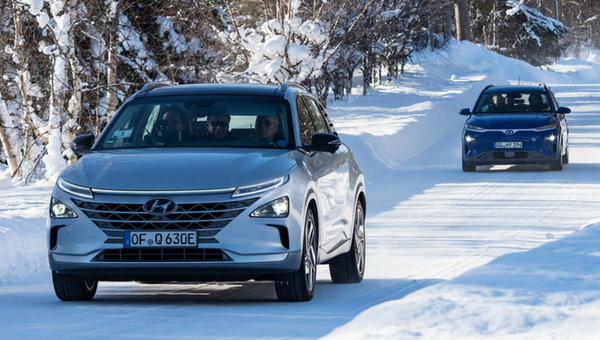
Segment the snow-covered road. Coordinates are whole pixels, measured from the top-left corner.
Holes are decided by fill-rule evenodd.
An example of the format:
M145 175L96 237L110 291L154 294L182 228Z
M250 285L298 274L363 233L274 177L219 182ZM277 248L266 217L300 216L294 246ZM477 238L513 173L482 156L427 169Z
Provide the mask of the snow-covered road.
M435 305L413 302L426 300L428 291L505 255L530 250L570 234L600 215L600 101L600 85L552 85L561 105L570 107L570 163L561 171L549 171L543 166L506 166L482 167L475 173L462 173L460 166L460 129L465 118L458 115L458 108L472 106L476 94L488 81L473 76L462 91L432 100L430 92L410 93L411 101L403 106L433 100L419 110L389 110L403 105L394 93L381 91L372 102L363 101L370 110L380 110L379 123L386 127L386 120L406 122L387 134L361 134L360 106L354 107L353 119L344 119L344 110L355 104L331 108L332 115L338 122L345 141L350 144L368 179L367 268L365 280L361 284L333 285L325 265L319 268L317 290L313 300L305 303L278 303L272 283L149 285L133 283L100 283L96 298L89 302L61 302L54 295L45 261L45 211L50 191L47 186L16 189L0 185L0 258L0 320L0 338L6 339L222 339L313 339L328 335L332 338L454 338L482 338L486 331L466 333L449 332L427 337L427 329L441 331L446 320L430 316ZM397 299L398 309L409 310L405 320L377 318L377 312L363 315L352 322L357 315L376 305ZM431 147L420 149L408 144L396 144L404 132L426 139L432 136ZM436 85L438 93L448 93L453 83L471 75L467 73ZM453 324L479 320L473 315L448 320ZM402 303L410 293L412 304ZM410 159L401 159L399 155L411 154ZM403 82L410 83L410 71ZM399 333L401 327L413 327ZM423 317L435 326L425 324Z

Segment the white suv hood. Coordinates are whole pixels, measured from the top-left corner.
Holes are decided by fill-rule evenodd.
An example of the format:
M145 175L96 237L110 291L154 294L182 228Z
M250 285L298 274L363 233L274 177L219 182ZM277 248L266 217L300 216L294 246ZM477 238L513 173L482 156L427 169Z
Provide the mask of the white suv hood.
M296 164L294 157L295 150L282 150L227 148L166 148L164 149L142 149L112 150L108 152L95 152L85 155L75 164L61 174L61 178L68 182L89 188L119 190L191 190L222 189L255 184L281 177L289 173L291 168Z

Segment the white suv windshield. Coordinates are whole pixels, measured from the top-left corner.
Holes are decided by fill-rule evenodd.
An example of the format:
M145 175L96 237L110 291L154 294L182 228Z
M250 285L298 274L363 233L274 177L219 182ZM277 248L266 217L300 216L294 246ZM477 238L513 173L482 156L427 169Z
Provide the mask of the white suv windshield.
M292 148L293 143L289 105L284 98L251 96L211 96L198 96L154 97L133 100L124 107L110 124L97 148L102 149L161 147L243 147L266 148Z

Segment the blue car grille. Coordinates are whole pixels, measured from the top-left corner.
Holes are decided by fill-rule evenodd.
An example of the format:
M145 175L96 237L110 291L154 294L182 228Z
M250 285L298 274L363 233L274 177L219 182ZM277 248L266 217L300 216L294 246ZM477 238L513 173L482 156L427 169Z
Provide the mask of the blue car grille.
M512 159L539 159L544 157L534 152L532 152L488 152L478 156L477 159L493 159L497 160ZM511 154L507 157L507 153Z
M120 203L101 203L72 199L78 208L109 237L105 243L122 244L124 231L129 230L198 230L198 243L218 243L214 236L241 213L254 203L259 197L243 200L226 202L179 204L176 210L166 215L151 214L144 210L144 204Z

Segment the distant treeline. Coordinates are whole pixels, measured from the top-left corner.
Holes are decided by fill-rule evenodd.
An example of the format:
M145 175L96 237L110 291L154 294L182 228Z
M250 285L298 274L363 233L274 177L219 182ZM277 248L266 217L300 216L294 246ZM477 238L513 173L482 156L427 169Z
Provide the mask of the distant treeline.
M363 94L369 87L399 77L414 50L443 48L448 41L456 37L483 44L501 53L539 65L552 62L568 49L577 53L581 48L600 45L597 16L600 11L600 1L554 0L519 1L495 0L337 0L327 1L297 0L94 0L0 0L0 158L0 162L8 164L15 180L28 181L45 177L51 179L77 158L69 151L69 142L77 135L87 133L98 134L122 102L144 84L157 81L180 83L246 82L277 83L294 80L305 85L326 104L333 100L343 100L349 96L355 74L361 74Z

